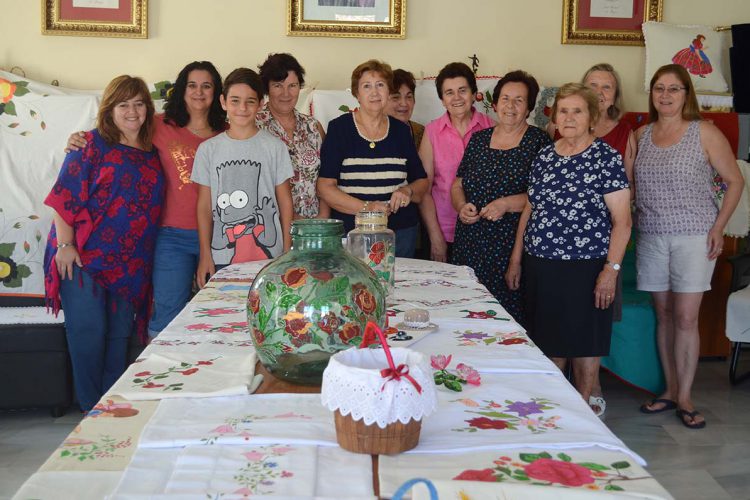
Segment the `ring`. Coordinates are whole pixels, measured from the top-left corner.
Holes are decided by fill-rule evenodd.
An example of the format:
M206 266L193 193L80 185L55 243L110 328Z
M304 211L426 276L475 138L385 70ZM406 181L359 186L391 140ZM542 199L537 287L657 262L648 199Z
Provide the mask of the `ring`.
M407 204L406 202L402 201L401 204L401 206L406 206Z

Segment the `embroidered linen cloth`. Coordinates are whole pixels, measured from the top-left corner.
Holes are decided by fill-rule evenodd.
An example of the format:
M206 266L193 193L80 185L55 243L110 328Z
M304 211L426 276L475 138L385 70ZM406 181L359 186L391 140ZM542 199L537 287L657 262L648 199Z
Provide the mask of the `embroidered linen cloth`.
M486 321L470 324L463 322L441 321L438 331L425 335L409 347L426 355L453 354L452 366L462 362L481 372L510 373L560 373L559 369L540 351L528 337L520 326L513 322L490 322Z
M256 359L255 353L237 356L216 354L172 353L163 352L150 354L141 360L131 364L123 375L107 393L111 395L118 395L129 400L154 400L174 398L205 398L247 394L255 390L261 381L254 378Z
M118 397L105 397L96 405L50 456L39 470L44 471L121 471L126 467L135 451L140 433L156 409L158 403L154 401L127 401Z
M405 454L379 457L379 480L381 496L390 497L400 485L411 478L420 477L432 480L438 488L441 498L461 498L455 493L462 490L473 498L492 498L500 493L494 490L487 495L481 493L479 483L497 485L528 485L532 481L538 489L523 489L524 496L518 497L510 490L502 492L509 498L543 498L544 491L549 491L553 498L584 498L576 495L590 492L599 493L592 498L602 498L602 492L620 493L629 498L671 499L669 493L647 472L629 456L618 452L593 448L585 448L563 451L541 447L512 450L471 452L454 454L426 455ZM413 492L413 498L417 498L417 488Z
M142 449L137 452L121 480L112 499L151 497L155 495L180 496L187 498L283 498L337 497L346 492L346 498L373 498L371 458L366 455L350 453L339 448L275 444L264 446L251 445L231 446L193 446L182 448L156 449Z
M120 471L96 471L96 473L77 471L41 471L32 475L13 496L13 500L38 499L48 499L53 500L70 499L83 500L87 499L98 500L105 498L114 491L123 473L121 469Z
M493 450L541 447L548 449L573 449L595 446L628 454L640 464L645 466L645 461L630 449L603 424L561 374L497 374L483 373L480 386L463 386L463 392L457 393L438 387L438 411L423 422L420 440L417 447L406 453L444 453L475 450Z
M321 404L319 394L257 394L248 396L194 399L177 399L163 400L152 418L144 429L138 444L138 448L166 448L205 444L221 444L244 445L251 441L254 445L280 443L310 445L337 446L333 414Z
M61 310L57 317L42 306L36 307L0 307L0 325L7 325L30 324L36 325L53 324L60 324L64 323L64 314Z

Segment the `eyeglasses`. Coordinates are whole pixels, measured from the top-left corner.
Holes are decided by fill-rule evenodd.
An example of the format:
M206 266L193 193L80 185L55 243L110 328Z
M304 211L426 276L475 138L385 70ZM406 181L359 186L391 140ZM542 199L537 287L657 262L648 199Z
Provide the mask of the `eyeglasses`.
M660 86L656 86L652 88L652 93L661 94L667 93L670 95L674 95L682 90L686 90L688 88L686 87L673 86L667 87Z

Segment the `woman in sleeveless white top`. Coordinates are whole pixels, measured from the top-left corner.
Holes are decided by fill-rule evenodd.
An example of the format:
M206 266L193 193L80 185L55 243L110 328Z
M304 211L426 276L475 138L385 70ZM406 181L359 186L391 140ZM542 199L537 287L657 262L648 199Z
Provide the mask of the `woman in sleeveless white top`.
M684 425L693 429L705 427L705 418L695 410L691 398L691 390L698 362L700 342L698 327L698 317L703 291L710 288L710 276L715 260L722 251L724 228L740 198L743 181L727 139L713 124L700 119L697 101L690 77L682 66L673 64L660 67L650 81L649 124L637 130L638 152L634 167L636 212L639 244L649 239L670 242L664 248L663 260L670 263L663 283L656 284L647 274L657 274L639 251L639 288L652 292L657 318L657 343L666 383L665 393L641 406L641 411L649 414L676 409L677 416ZM709 279L701 291L685 290L675 283L672 266L682 258L674 250L674 241L685 236L698 237L698 256ZM713 169L720 174L727 186L722 207L717 209L711 193ZM680 273L697 272L691 269L680 269Z

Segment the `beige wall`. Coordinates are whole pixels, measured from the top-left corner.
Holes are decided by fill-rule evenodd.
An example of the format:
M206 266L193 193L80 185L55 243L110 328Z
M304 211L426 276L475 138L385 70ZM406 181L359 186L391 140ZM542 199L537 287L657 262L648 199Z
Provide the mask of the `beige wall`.
M594 62L609 61L622 73L627 107L632 110L644 110L647 102L642 87L644 67L644 49L640 47L560 45L562 8L560 0L408 0L407 40L346 39L286 36L286 0L149 0L149 40L46 36L40 34L41 0L0 0L3 22L0 31L0 67L21 66L29 78L47 82L57 78L63 86L77 88L103 88L112 77L122 73L137 74L152 82L174 78L181 67L192 59L212 60L223 74L240 65L255 67L269 52L286 51L293 53L306 68L309 84L317 83L317 88L346 89L351 70L357 63L372 57L384 59L394 66L411 69L416 75L435 75L445 63L455 60L468 62L467 57L474 53L480 58L480 74L501 74L510 69L523 68L535 75L542 84L557 84L576 79ZM750 0L664 0L664 21L669 23L725 25L750 21Z

